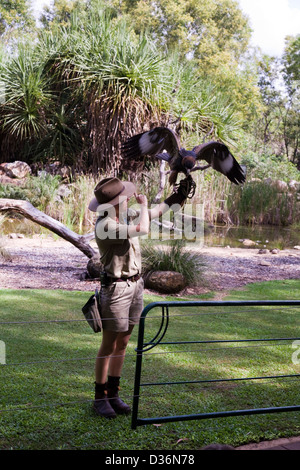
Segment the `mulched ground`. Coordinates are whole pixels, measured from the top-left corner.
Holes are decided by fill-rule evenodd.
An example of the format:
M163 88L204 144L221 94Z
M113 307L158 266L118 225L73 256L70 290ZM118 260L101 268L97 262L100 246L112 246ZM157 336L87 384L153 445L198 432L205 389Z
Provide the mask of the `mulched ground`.
M92 291L99 285L98 281L87 280L85 277L88 258L70 243L60 239L55 240L52 236L47 237L44 235L31 238L17 238L1 237L0 242L1 251L6 252L6 256L0 256L0 288L25 289L57 289L87 291ZM240 288L249 283L269 280L292 279L300 279L300 252L294 249L284 250L276 254L259 254L259 250L255 248L210 248L204 247L199 250L206 264L204 285L187 288L178 295L187 295L200 294L214 289L221 298L229 289ZM91 245L96 249L96 245L92 241Z

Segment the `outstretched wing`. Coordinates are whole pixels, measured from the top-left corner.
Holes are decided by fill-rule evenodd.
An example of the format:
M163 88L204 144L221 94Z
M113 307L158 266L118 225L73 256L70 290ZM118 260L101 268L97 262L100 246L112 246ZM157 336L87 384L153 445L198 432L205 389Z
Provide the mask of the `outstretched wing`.
M171 129L162 127L157 127L152 130L139 134L135 135L127 140L122 146L122 153L125 158L132 158L134 159L146 155L156 156L165 150L169 156L163 154L166 160L176 158L179 154L179 143L176 134ZM158 158L162 158L160 155Z
M193 150L196 154L196 160L205 160L210 164L212 168L219 172L223 174L232 182L236 184L240 184L244 183L246 178L245 173L242 168L234 157L230 152L226 145L221 143L212 141L195 147Z

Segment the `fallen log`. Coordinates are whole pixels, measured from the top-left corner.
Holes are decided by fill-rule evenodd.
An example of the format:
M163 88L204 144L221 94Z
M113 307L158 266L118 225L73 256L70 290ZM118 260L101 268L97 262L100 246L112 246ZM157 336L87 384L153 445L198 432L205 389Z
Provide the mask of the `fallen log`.
M30 202L22 200L16 200L12 199L0 198L0 212L11 211L17 212L26 218L48 229L67 241L71 243L89 258L92 258L97 252L90 246L89 241L94 237L90 234L83 236L77 234L69 229L61 223L44 213L35 208Z

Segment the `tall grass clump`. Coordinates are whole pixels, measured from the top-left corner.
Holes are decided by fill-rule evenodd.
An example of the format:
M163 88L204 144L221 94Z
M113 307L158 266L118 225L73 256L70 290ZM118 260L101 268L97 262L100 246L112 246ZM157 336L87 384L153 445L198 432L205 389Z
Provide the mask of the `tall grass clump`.
M242 189L238 188L234 191L235 194L229 202L229 209L232 215L234 222L238 224L247 224L276 225L287 226L298 220L300 215L299 211L299 207L297 203L297 193L287 192L280 192L276 186L265 181L249 181Z
M75 232L81 234L88 230L92 230L95 222L93 213L87 209L90 201L94 196L94 188L98 180L90 175L79 175L69 184L62 184L61 176L46 174L38 177L30 176L22 186L7 184L0 184L0 197L10 199L25 200L31 203L34 207L62 223Z
M228 208L228 198L230 197L231 189L230 182L223 176L211 170L208 170L203 172L198 171L193 174L193 178L197 186L196 193L193 199L193 204L203 204L205 222L206 221L213 224L222 223L230 223L231 221L230 214Z
M68 194L63 199L61 206L60 221L66 226L80 234L93 229L95 221L94 213L90 212L88 208L89 203L94 196L94 189L98 181L95 177L88 175L85 176L81 175L76 178L76 180L67 186Z
M187 249L185 240L176 240L169 240L166 244L162 244L158 246L148 242L143 242L141 247L143 271L146 274L152 271L172 271L181 273L184 277L188 285L192 285L199 284L203 277L203 272L205 265L202 257L200 254Z

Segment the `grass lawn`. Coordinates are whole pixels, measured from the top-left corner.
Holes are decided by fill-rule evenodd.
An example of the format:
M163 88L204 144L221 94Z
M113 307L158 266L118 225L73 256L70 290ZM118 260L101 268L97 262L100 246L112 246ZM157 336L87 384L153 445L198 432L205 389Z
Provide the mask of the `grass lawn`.
M82 292L35 290L1 290L0 295L0 340L5 346L5 364L0 364L0 449L30 449L35 450L74 449L119 450L188 449L195 450L213 442L238 446L248 442L300 434L299 413L281 413L165 423L161 425L147 425L131 430L131 416L122 416L110 421L94 416L91 407L94 390L94 361L100 341L100 334L94 334L82 317L81 308L89 294ZM164 341L232 340L232 343L189 344L161 344L144 355L142 383L185 381L299 374L300 366L292 361L293 350L292 341L248 342L239 344L240 339L299 337L300 308L279 308L275 309L254 307L211 309L199 314L199 308L193 307L187 309L170 309L170 322ZM299 379L292 377L281 379L196 383L142 387L139 411L139 417L150 417L232 410L237 409L300 405ZM253 284L229 294L225 300L300 300L300 281L287 280ZM121 395L127 403L132 401L135 367L135 351L138 328L131 337L124 366ZM146 339L151 339L156 333L159 323L160 310L155 309L148 313L146 321ZM145 303L161 300L179 300L146 295Z

